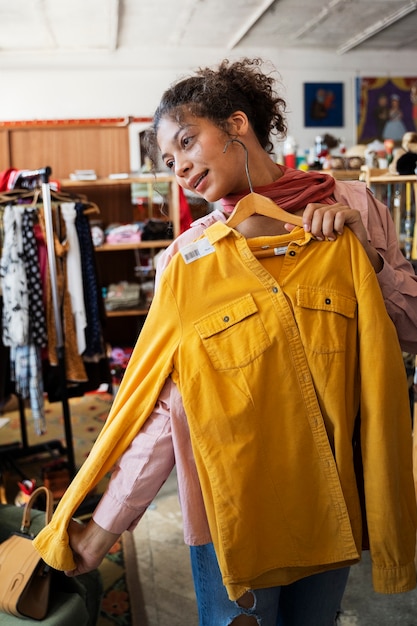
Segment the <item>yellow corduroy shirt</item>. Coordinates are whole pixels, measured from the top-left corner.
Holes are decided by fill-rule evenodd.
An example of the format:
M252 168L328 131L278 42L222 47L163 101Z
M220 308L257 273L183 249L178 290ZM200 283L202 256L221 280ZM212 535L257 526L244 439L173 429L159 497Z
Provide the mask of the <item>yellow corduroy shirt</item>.
M352 459L352 437L355 419L360 408L367 519L375 590L386 594L410 590L417 584L414 561L417 516L412 471L412 438L406 378L396 331L386 311L376 276L361 245L349 229L334 242L316 242L300 228L276 238L259 238L259 247L271 244L280 256L279 271L273 276L258 260L244 237L223 223L216 223L196 242L180 250L165 271L105 425L90 454L60 502L51 522L33 542L45 561L54 568L69 570L75 567L67 536L69 519L90 490L114 464L147 419L168 376L178 385L183 399L212 537L229 598L236 599L247 589L286 584L313 573L357 562L361 551L361 514Z

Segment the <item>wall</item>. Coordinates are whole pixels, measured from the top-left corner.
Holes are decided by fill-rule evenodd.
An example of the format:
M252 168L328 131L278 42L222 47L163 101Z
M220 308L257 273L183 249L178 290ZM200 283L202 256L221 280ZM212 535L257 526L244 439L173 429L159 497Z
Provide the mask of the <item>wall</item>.
M288 103L289 133L295 137L300 147L306 148L314 144L314 136L327 132L343 138L348 146L356 144L355 95L355 77L360 76L412 76L417 74L414 56L408 52L381 53L352 51L342 56L325 52L294 50L255 50L243 49L238 52L198 49L190 51L178 48L178 54L174 56L171 50L146 51L139 48L134 53L121 50L113 54L96 54L67 56L59 53L50 56L33 53L30 57L0 54L0 79L2 87L2 96L0 100L0 121L9 120L54 119L135 116L144 117L152 115L161 93L170 83L198 66L214 64L223 57L260 56L271 61L279 71L282 81L281 93ZM303 82L344 82L345 110L344 128L315 129L303 127Z
M108 126L103 124L87 126L66 123L47 127L8 128L0 132L0 169L7 169L11 167L18 169L37 169L47 165L52 168L52 177L60 179L67 178L77 169L94 169L99 177L105 177L114 172L128 172L130 169L128 128L126 124Z

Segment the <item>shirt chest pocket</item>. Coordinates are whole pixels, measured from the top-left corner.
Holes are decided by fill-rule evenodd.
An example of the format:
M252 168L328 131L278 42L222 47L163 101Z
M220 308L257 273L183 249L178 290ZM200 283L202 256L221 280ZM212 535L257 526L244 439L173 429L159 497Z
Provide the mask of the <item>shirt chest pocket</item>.
M344 352L350 341L355 341L357 326L356 312L357 308L357 302L355 297L343 294L335 290L318 287L299 286L296 293L296 305L294 313L298 326L302 341L306 348L318 353Z
M272 344L264 326L256 304L251 293L231 302L195 322L194 326L211 361L214 368L218 370L223 370L243 367L249 364L258 357Z

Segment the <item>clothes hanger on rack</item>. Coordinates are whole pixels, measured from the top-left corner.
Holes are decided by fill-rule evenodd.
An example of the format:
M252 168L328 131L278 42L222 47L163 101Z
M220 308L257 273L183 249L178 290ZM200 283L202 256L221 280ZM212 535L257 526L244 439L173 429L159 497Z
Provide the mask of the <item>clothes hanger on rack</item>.
M21 205L27 208L38 208L43 206L40 187L36 187L32 189L14 189L0 193L0 205L14 204L18 201L28 201ZM97 204L91 201L84 195L76 195L68 193L64 191L57 191L50 189L51 207L55 208L64 202L81 202L85 207L84 214L100 214L100 210Z
M233 211L225 223L232 228L234 228L246 219L254 215L260 215L294 225L303 227L303 222L302 217L286 211L271 199L256 192L254 192L249 171L248 160L248 150L244 143L238 139L231 139L226 145L224 151L229 147L230 143L235 142L241 145L245 151L245 169L249 185L250 193L243 197L236 205Z
M86 208L82 211L84 215L96 214L100 214L100 210L97 204L93 202L89 201L88 200L85 204Z
M92 214L99 214L100 210L97 204L89 200L86 195L82 194L75 194L63 191L59 191L51 190L51 199L58 204L64 202L79 202L86 206L83 212L85 215Z
M0 204L3 205L12 204L19 200L23 200L27 199L29 204L33 204L35 196L34 190L32 189L30 190L14 189L0 193ZM38 197L36 195L36 200Z

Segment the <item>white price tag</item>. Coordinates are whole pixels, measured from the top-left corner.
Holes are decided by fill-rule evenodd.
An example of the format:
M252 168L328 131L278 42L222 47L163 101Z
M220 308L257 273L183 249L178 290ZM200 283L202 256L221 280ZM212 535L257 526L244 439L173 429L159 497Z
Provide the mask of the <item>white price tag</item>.
M197 241L187 245L181 248L180 252L186 264L191 263L203 257L215 252L215 249L209 242L206 238L204 238Z

